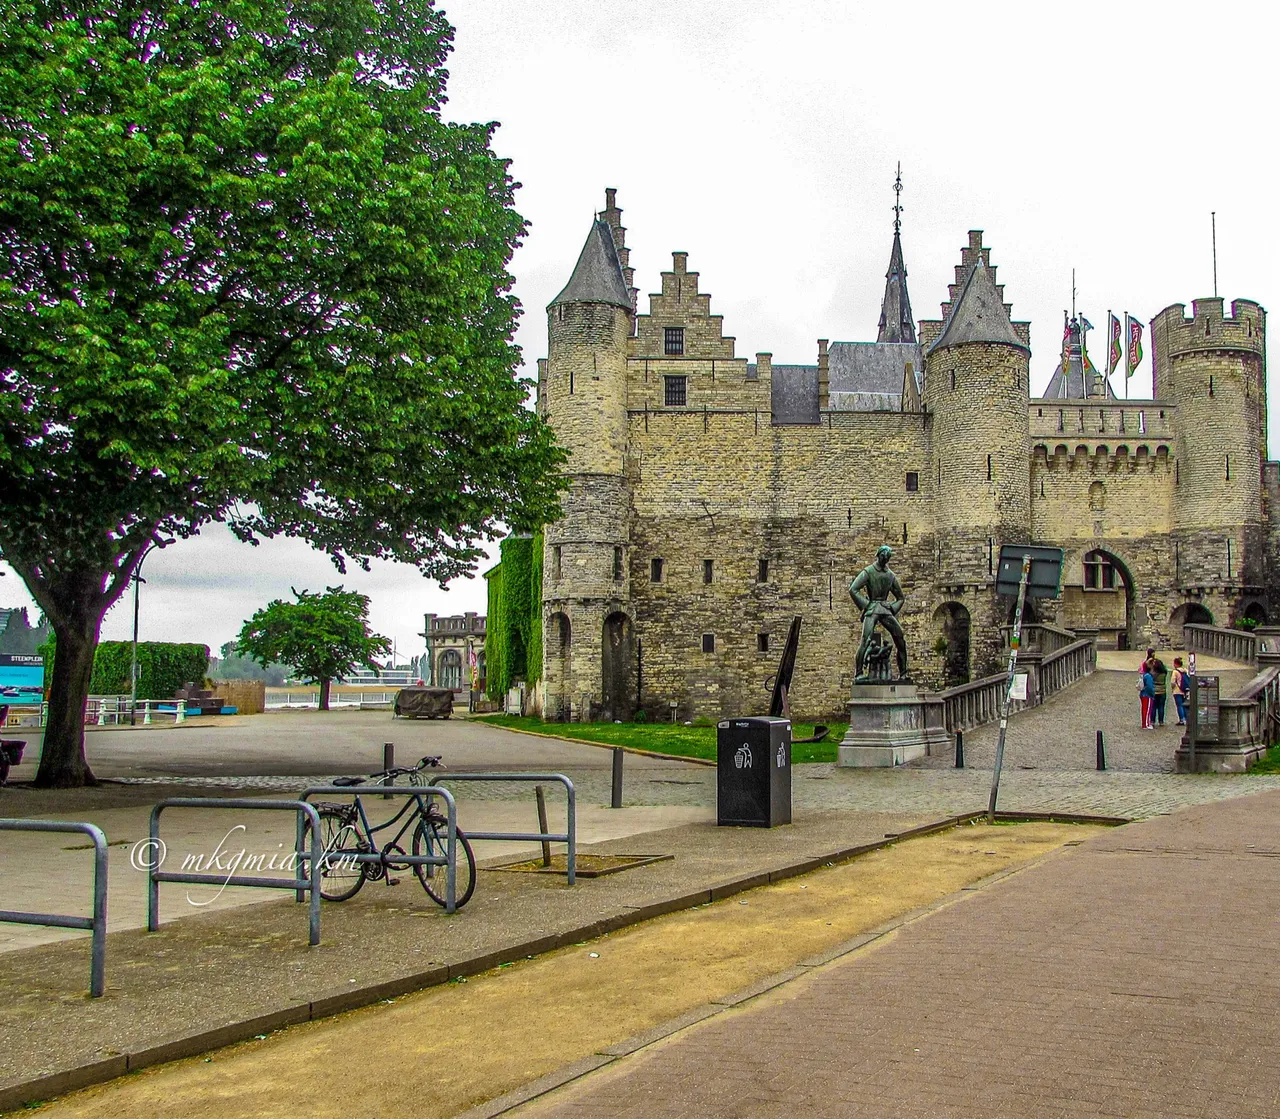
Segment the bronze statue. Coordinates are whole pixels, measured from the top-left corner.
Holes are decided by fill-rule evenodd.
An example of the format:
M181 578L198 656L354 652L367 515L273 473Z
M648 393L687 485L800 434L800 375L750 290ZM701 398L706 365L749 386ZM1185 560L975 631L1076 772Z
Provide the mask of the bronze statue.
M857 653L854 684L872 682L866 671L866 663L877 625L881 626L888 632L896 648L899 679L907 682L907 651L904 633L897 619L905 598L897 577L887 565L894 552L887 544L878 549L875 562L867 566L852 579L849 585L849 593L863 614L862 639Z

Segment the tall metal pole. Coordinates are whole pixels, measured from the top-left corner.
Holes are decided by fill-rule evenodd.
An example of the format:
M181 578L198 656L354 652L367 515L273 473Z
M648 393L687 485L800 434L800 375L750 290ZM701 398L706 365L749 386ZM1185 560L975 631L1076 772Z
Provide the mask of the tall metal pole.
M1006 736L1011 698L1014 685L1021 632L1023 612L1032 559L1031 554L1024 554L1012 634L1007 673L1005 695L1002 710L987 818L990 825L994 823Z
M143 552L133 573L132 577L134 596L133 626L131 658L130 699L130 726L136 725L136 712L138 669L137 655L139 624L139 584L145 582L140 574L143 563L149 554L157 547L163 548L172 541L166 540L154 540Z
M1213 267L1213 289L1215 299L1218 295L1217 269L1216 248L1216 211L1211 212L1211 229L1212 245Z

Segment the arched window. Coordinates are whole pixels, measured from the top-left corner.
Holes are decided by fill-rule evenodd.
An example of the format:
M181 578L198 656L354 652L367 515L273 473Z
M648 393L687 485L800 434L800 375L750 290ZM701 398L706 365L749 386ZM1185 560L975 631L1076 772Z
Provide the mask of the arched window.
M448 649L442 653L439 663L439 687L457 690L462 689L462 660L459 651L455 649Z

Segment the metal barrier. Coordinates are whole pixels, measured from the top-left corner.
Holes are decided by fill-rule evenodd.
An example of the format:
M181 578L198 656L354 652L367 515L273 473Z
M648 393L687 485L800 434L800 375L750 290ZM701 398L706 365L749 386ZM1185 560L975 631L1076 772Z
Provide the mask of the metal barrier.
M305 802L314 794L337 795L359 798L362 793L377 795L380 799L396 795L437 796L444 800L447 814L446 851L445 856L417 856L397 852L394 857L395 864L407 866L428 865L443 865L446 869L446 914L456 913L456 845L457 828L456 803L448 789L425 786L392 786L370 783L362 785L329 785L308 787L299 798ZM380 851L361 853L342 851L338 857L344 860L366 863L383 863L383 856ZM362 822L369 828L367 817L362 814ZM313 805L305 805L314 812Z
M159 883L165 882L210 885L241 886L295 890L299 902L305 890L310 890L309 945L320 944L320 889L319 872L322 858L319 817L314 807L300 800L272 800L241 798L167 798L157 803L151 812L149 829L148 892L147 929L152 932L159 929ZM295 858L300 858L303 815L312 825L308 878L297 877L291 879L165 871L160 869L163 848L159 834L159 819L162 811L169 807L211 809L254 809L289 810L297 813L298 839L295 845Z
M494 773L449 773L431 778L430 787L460 781L543 782L556 782L565 786L567 793L567 832L562 834L545 831L529 833L485 832L466 831L469 840L519 841L540 842L567 842L567 860L568 884L573 885L576 880L576 795L572 780L561 774Z
M93 842L94 851L93 916L87 917L0 910L0 922L48 926L92 931L90 992L93 998L102 997L104 989L107 883L107 842L104 833L91 823L13 819L0 819L0 830L87 834Z

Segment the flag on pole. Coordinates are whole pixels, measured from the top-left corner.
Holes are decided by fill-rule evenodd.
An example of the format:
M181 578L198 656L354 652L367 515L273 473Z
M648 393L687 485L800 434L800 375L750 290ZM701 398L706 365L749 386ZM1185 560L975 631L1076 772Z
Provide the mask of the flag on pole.
M1068 376L1069 368L1069 350L1071 329L1066 310L1064 310L1064 332L1062 341L1061 358L1061 371L1064 379Z
M1119 318L1109 311L1108 316L1108 332L1109 346L1107 366L1107 373L1108 377L1115 372L1121 361L1123 354L1121 323Z
M473 642L468 641L468 659L470 671L471 688L473 690L478 687L478 659Z
M1127 339L1126 379L1131 377L1143 359L1142 337L1143 328L1141 321L1132 317L1126 311L1125 316L1125 332Z
M1093 365L1087 351L1087 332L1095 328L1084 315L1080 315L1081 333L1081 348L1082 366L1086 375L1091 373L1096 375L1096 369Z

